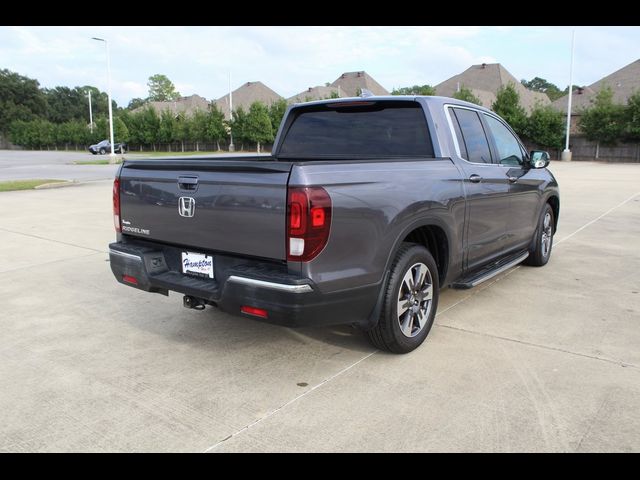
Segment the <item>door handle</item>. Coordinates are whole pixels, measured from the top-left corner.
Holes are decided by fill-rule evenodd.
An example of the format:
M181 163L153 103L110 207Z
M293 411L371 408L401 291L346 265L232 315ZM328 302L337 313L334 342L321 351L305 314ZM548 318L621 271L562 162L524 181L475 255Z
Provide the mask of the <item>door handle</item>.
M193 191L197 190L198 184L198 177L180 176L178 179L178 184L180 189L189 191Z
M513 176L509 176L508 179L509 183L516 183L518 181L518 177Z
M472 174L469 178L469 181L473 183L479 183L482 181L482 177L481 176L476 174Z

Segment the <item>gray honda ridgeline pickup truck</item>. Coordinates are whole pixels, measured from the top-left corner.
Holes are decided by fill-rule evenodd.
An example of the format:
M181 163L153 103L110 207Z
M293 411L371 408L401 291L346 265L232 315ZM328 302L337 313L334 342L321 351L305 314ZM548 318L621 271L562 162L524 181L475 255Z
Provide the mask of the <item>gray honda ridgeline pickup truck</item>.
M124 160L113 185L114 222L118 240L110 245L110 266L118 282L141 290L168 295L169 291L181 292L185 307L203 309L208 304L232 314L288 326L352 324L365 330L375 347L399 353L410 352L424 341L434 321L441 287L470 288L520 263L541 267L549 261L559 213L558 183L547 169L549 154L541 151L528 152L511 128L496 113L473 104L444 97L387 96L323 100L290 106L279 128L271 156L225 156Z

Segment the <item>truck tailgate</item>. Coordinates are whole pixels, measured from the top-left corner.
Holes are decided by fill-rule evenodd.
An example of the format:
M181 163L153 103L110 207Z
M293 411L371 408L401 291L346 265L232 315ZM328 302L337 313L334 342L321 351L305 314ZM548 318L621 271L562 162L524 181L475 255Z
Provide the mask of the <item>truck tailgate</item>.
M126 160L121 170L120 178L122 234L208 251L217 251L275 259L285 259L285 232L287 183L292 163L275 161L259 157L252 159L235 159Z

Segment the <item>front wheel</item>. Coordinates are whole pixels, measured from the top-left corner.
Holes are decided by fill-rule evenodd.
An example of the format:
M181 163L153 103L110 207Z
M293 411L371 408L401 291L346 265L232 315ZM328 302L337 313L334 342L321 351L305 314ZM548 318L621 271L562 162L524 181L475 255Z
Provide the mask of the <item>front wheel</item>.
M106 150L105 148L101 148L99 151L100 154L102 155L106 154Z
M532 247L529 252L529 256L524 263L533 266L543 266L547 264L550 257L553 244L554 226L554 211L548 203L544 207L539 219Z
M404 243L396 256L386 288L381 316L376 326L368 332L369 339L377 348L395 353L408 353L422 344L426 338L434 322L439 296L439 281L436 263L428 250L420 245Z

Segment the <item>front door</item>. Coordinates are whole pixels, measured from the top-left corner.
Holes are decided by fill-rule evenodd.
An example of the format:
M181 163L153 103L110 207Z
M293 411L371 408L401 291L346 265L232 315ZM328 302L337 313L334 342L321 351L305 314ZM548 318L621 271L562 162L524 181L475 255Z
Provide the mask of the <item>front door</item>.
M499 164L504 171L509 181L510 201L509 216L506 229L505 248L511 250L526 248L532 240L537 223L541 192L539 187L543 180L538 170L528 168L526 152L515 135L502 121L491 115L484 114L486 124L490 133L490 137L493 141L495 155Z

